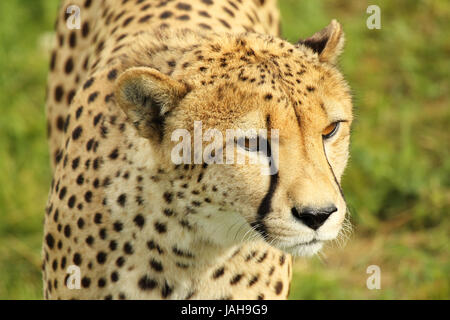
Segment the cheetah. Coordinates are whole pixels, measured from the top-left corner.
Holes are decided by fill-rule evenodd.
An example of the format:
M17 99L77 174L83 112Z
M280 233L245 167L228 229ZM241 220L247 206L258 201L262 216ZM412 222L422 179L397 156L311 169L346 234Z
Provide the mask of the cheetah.
M339 181L347 164L352 114L351 90L336 66L345 38L341 26L336 20L312 36L293 45L279 37L279 14L274 0L68 0L62 2L56 25L56 42L51 54L46 106L49 145L53 175L45 216L42 255L45 299L286 299L289 295L293 255L314 255L325 243L339 236L346 215L346 205ZM211 128L223 133L229 129L262 129L279 130L277 173L263 176L260 169L268 164L209 163L175 164L170 158L176 142L171 140L171 133L182 128L194 136L194 121L201 121L204 130ZM66 22L70 15L67 8L74 5L80 8L80 29L68 29ZM250 152L247 137L239 148Z

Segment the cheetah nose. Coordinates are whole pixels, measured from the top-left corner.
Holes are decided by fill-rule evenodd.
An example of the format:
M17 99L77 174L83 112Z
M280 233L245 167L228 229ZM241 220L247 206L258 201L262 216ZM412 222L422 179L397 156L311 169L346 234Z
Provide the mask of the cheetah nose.
M292 208L291 211L294 217L310 228L316 230L323 225L328 218L333 213L337 211L336 205L329 205L331 206L321 208L301 207L299 210L295 207Z

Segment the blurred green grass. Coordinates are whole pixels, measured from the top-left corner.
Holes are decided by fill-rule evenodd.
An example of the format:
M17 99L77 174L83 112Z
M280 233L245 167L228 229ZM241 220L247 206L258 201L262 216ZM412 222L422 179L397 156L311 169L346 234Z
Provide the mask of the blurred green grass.
M353 90L356 119L353 131L350 162L343 183L355 230L354 234L345 247L334 246L326 249L323 256L310 259L296 259L290 298L329 299L449 299L450 265L448 257L450 193L450 117L449 98L450 44L449 40L450 2L423 0L373 1L381 7L381 30L369 30L366 26L366 8L370 3L366 1L329 0L314 1L280 0L283 36L293 42L322 28L334 17L343 24L347 40L346 47L341 59L341 67ZM57 13L58 0L23 0L0 2L0 128L0 299L42 299L40 253L43 213L51 177L47 147L44 102L48 55L46 43ZM382 290L366 289L366 267L372 264L379 265L382 272Z

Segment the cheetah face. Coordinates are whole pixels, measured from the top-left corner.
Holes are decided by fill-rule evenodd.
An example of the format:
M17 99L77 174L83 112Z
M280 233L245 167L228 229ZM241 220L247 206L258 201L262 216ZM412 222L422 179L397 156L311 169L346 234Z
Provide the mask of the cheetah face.
M193 175L190 182L199 184L207 201L198 205L198 214L191 218L199 228L198 237L219 245L262 238L272 245L295 255L311 255L320 250L324 242L336 238L342 228L346 212L346 206L340 185L340 180L347 162L352 111L351 96L342 75L335 69L335 61L343 46L343 33L340 25L334 20L328 27L294 46L282 40L253 35L243 35L239 37L227 37L220 43L206 45L190 55L183 56L178 64L190 67L176 69L170 77L154 69L143 67L130 69L122 74L117 83L116 99L140 134L151 141L161 162L170 170L178 168L171 159L171 153L179 141L172 141L172 133L180 129L195 137L194 121L201 122L203 134L210 128L221 134L220 148L214 150L214 156L223 155L223 163L204 164L200 175ZM268 134L262 137L257 132L254 136L226 138L229 129L240 129L245 131L261 129ZM230 149L235 156L243 151L246 163L227 162L225 156ZM266 162L250 163L254 156L266 158ZM252 144L253 139L266 143L267 149L262 143ZM210 59L196 59L200 54ZM187 158L194 163L194 153ZM264 175L271 166L277 168ZM190 141L193 150L194 141Z

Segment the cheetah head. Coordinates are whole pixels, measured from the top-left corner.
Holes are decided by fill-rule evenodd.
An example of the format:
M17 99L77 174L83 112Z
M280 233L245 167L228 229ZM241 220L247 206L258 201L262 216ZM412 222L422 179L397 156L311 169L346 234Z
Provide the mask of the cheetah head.
M188 154L187 159L201 169L187 176L191 185L197 185L203 200L195 202L195 215L186 210L186 217L197 228L196 236L201 240L220 245L261 238L274 246L294 255L311 255L319 251L325 242L336 238L342 229L347 210L340 184L341 177L347 164L352 110L350 90L336 67L336 61L343 47L344 38L341 25L334 20L325 29L294 45L280 39L256 34L224 35L206 39L193 49L180 55L170 76L154 68L141 66L128 69L119 78L116 85L116 100L141 137L149 140L158 161L166 170L175 172L196 166L173 163L173 151L180 142L180 135L175 140L173 133L181 130L192 138L188 141L194 151L195 121L201 124L203 142L200 156L201 162L194 162L199 150ZM226 132L231 129L255 132L253 136L228 138ZM227 151L234 155L244 152L245 163L227 162ZM222 158L224 163L203 164L208 151L210 157ZM176 199L181 207L192 208L192 198ZM250 161L252 157L266 157L266 161ZM213 141L221 148L207 149ZM205 131L214 132L205 139ZM171 179L176 188L175 173Z

